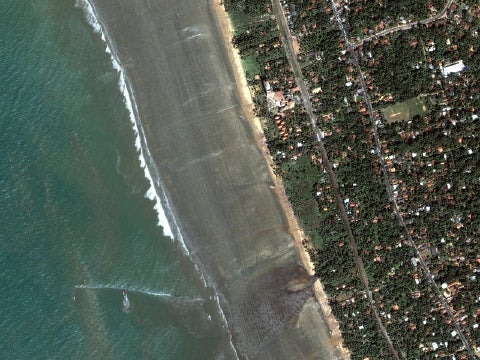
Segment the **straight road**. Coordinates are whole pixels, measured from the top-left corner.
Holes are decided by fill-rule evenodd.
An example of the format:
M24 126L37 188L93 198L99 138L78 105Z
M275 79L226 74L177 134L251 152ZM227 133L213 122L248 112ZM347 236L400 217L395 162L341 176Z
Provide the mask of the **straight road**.
M365 78L358 61L358 58L355 52L355 45L350 42L347 31L344 26L337 7L334 0L330 0L336 19L338 25L343 34L347 46L350 52L352 61L357 69L362 88L364 92L365 100L374 132L374 136L376 145L376 152L381 165L387 192L392 203L395 213L400 224L405 231L405 235L414 250L422 268L433 289L437 294L443 307L455 326L458 335L469 355L470 359L476 359L470 346L452 312L445 297L437 285L415 243L409 232L399 208L398 204L393 194L393 188L390 183L387 169L382 151L378 134L378 128L375 121L374 112L368 93L368 89L366 85ZM444 10L445 12L451 2L450 0Z
M349 242L352 249L356 266L359 272L360 278L364 286L372 310L375 316L378 326L388 345L392 354L395 359L400 359L398 354L382 322L379 314L374 302L369 286L368 278L364 266L363 261L359 255L357 245L351 229L349 219L345 209L343 200L339 192L339 185L328 157L326 149L323 142L323 134L317 125L317 120L313 110L308 90L302 74L300 65L294 51L292 39L285 14L279 0L273 0L273 7L282 38L282 43L287 57L295 77L297 86L299 86L305 108L310 119L310 123L316 137L322 159L335 195L337 206L346 230Z

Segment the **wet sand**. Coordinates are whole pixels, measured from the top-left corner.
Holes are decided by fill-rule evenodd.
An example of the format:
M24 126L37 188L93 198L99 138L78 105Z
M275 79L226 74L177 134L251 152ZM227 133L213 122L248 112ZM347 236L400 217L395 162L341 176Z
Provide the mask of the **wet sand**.
M305 236L295 217L292 207L286 195L282 180L273 173L273 162L266 144L261 121L253 112L253 102L244 72L239 54L232 44L233 27L227 13L221 3L215 0L211 0L211 5L221 29L230 61L232 65L235 78L240 94L243 111L252 128L258 147L261 151L267 164L269 165L270 175L275 185L275 190L287 219L289 226L289 230L293 237L304 267L310 275L314 275L314 266L306 249L302 242ZM314 296L320 306L320 310L332 336L330 342L337 345L339 357L343 359L350 359L350 353L343 345L343 341L338 323L332 312L331 308L328 302L328 298L319 279L317 279L313 286Z
M340 359L335 345L336 338L330 335L329 318L325 318L311 288L315 280L301 244L297 226L286 201L280 182L272 176L262 139L258 120L252 116L249 97L238 61L225 44L226 25L219 6L206 0L166 0L161 2L149 0L95 0L95 6L113 39L119 58L132 82L142 124L154 162L166 190L187 247L194 261L217 291L238 356L243 359Z

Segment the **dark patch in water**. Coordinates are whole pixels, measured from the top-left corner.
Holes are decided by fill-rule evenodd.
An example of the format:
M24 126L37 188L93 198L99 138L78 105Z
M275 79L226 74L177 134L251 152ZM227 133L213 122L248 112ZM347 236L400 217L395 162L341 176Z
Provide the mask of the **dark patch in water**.
M264 345L269 343L272 338L286 327L290 322L302 309L307 299L313 295L312 286L315 278L309 275L302 266L288 266L271 268L263 272L253 281L249 281L249 286L241 290L237 288L234 292L241 291L243 300L238 303L238 307L234 307L230 315L234 317L236 326L232 330L234 341L238 346L239 356L254 359L261 352Z

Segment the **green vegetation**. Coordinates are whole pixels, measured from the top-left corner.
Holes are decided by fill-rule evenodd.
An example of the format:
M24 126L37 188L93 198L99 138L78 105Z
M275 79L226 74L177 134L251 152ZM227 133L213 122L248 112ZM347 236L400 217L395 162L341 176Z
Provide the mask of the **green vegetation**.
M470 358L456 331L460 328L472 350L480 347L480 304L480 283L476 278L480 270L480 201L477 194L480 188L480 142L480 94L478 34L480 27L480 9L473 1L452 5L444 17L362 42L358 40L373 32L395 26L402 17L408 22L429 18L443 9L447 1L349 1L342 14L356 43L355 53L365 79L367 98L359 80L359 74L333 16L329 0L288 0L284 8L288 16L292 33L301 44L299 58L320 128L325 135L324 144L337 181L350 226L366 270L376 309L395 348L403 359ZM337 203L305 111L296 97L296 83L283 51L268 1L256 2L254 15L241 15L249 19L237 33L234 43L248 63L255 56L258 74L249 72L249 82L254 89L257 114L265 118L265 135L275 166L275 172L283 178L289 199L306 235L305 243L328 295L332 309L340 325L346 346L352 351L352 359L391 359L392 355L373 318L373 310L360 280ZM466 71L443 77L441 67L461 59L468 66ZM280 94L286 103L269 110L265 97ZM438 287L433 287L419 263L417 250ZM454 318L446 312L438 293L446 300ZM368 97L372 101L374 113L371 120L367 104ZM266 81L271 87L269 94L264 93ZM312 94L314 88L321 88L320 92Z
M380 1L350 0L348 6L350 10L346 15L348 23L353 24L351 34L357 36L364 36L369 33L369 29L377 32L389 27L393 27L399 23L416 21L431 17L435 15L442 10L447 2L446 0L437 0L423 1L413 0L391 1L388 0Z
M417 97L385 107L380 110L388 123L392 123L396 122L407 121L416 117L420 118L419 117L427 112L427 105L422 97Z
M261 66L257 61L256 57L253 55L249 55L242 58L242 65L245 71L247 78L252 79L255 74L257 74L261 73Z

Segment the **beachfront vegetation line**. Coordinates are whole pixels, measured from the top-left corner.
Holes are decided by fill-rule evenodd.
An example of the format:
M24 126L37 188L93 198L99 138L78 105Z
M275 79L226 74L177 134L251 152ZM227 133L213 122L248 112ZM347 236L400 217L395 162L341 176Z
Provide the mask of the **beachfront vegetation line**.
M334 172L357 246L365 267L376 308L395 349L401 358L418 359L441 357L463 359L472 358L479 346L480 287L476 277L480 267L478 238L480 234L479 197L475 195L480 187L478 119L480 109L478 36L480 8L474 1L415 1L375 2L353 1L339 4L340 15L350 37L348 47L329 1L288 0L282 2L296 51L328 156ZM347 347L351 350L353 359L385 359L391 356L389 347L377 326L349 246L346 230L306 112L300 90L286 56L270 1L226 1L225 5L232 18L235 30L233 42L243 59L250 59L247 74L257 113L264 120L264 132L277 174L282 177L289 200L306 234L305 243L328 295ZM365 83L362 87L359 68ZM353 61L353 50L359 69Z

